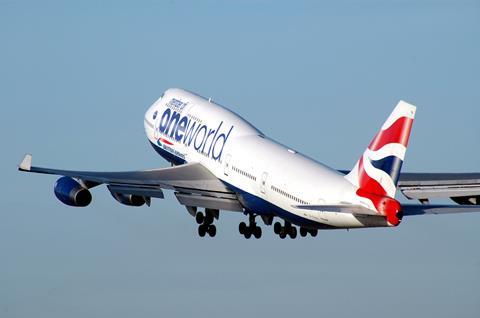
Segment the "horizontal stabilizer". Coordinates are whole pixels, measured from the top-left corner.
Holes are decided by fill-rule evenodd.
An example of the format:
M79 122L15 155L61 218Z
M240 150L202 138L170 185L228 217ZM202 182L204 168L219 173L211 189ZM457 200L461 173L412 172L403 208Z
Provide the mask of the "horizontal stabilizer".
M402 207L403 215L406 216L420 215L439 214L471 213L480 212L480 206L447 205L440 205L428 204L424 205L416 204L403 204ZM359 205L298 205L294 208L319 211L320 212L326 212L347 213L357 215L365 215L380 216L377 212Z
M480 212L480 206L474 206L452 205L438 205L428 204L424 205L412 204L403 204L402 207L404 216L422 215L435 214L448 214L463 213L467 213Z
M293 206L296 208L309 210L313 210L321 212L330 212L343 213L359 215L368 215L377 216L381 215L377 212L360 205L355 205L346 204L342 205L301 205Z

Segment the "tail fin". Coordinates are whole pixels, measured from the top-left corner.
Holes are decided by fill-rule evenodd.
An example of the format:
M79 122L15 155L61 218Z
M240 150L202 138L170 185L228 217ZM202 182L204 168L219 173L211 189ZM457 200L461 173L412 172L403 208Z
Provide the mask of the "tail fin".
M378 212L387 215L385 198L394 198L402 164L404 159L416 110L416 107L403 101L400 101L369 145L352 170L345 178L358 188L357 195L370 199Z

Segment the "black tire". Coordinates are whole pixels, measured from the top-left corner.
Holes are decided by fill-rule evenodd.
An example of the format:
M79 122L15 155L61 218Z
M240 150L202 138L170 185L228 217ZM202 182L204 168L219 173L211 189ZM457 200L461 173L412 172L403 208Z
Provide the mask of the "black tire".
M252 233L249 229L248 227L247 229L244 234L244 235L246 239L250 239L252 235Z
M256 239L257 239L261 238L262 234L262 229L258 226L257 225L254 229L253 233Z
M282 239L285 239L286 237L286 233L284 230L279 233L279 237Z
M204 237L206 234L206 230L207 230L204 225L200 225L198 228L198 233L200 237Z
M316 237L318 233L318 230L314 229L315 230L311 230L310 233L312 237Z
M197 212L195 219L196 219L197 224L203 224L205 218L202 212Z
M208 233L210 237L215 237L216 233L216 227L215 225L212 225L208 226Z
M296 227L291 227L289 235L291 239L295 239L297 236L297 231Z
M278 235L278 233L279 235L282 229L282 227L281 223L277 222L275 222L274 227L274 233Z
M214 218L212 214L208 213L205 216L204 223L208 225L212 224L214 220Z
M244 235L247 227L245 222L241 222L239 225L239 233L243 235L243 233Z
M306 237L308 233L307 229L306 229L302 227L301 226L299 231L300 233L301 238L302 237Z
M285 231L288 235L289 234L291 230L292 226L291 223L287 222L285 222L285 227L284 225Z

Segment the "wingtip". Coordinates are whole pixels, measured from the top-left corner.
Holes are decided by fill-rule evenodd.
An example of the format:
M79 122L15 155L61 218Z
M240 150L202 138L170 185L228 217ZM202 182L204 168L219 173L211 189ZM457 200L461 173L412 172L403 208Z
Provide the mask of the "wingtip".
M19 170L24 171L29 171L31 170L32 156L31 154L26 154L21 162L18 167Z

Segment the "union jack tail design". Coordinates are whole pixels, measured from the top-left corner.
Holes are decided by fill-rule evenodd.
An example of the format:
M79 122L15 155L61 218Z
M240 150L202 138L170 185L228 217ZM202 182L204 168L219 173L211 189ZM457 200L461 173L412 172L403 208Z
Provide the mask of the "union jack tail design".
M361 197L369 199L372 203L372 207L380 214L385 216L387 220L391 225L395 226L399 224L402 216L400 204L394 199L398 180L405 155L415 114L416 107L403 101L400 101L369 145L352 170L345 178L358 188L356 194Z

